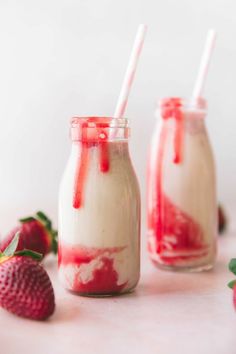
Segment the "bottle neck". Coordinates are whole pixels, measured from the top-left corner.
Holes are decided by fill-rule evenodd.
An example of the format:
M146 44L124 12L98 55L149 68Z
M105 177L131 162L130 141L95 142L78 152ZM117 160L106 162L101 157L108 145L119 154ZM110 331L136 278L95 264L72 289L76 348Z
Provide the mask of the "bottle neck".
M183 130L193 132L199 132L205 129L205 122L204 124L206 113L206 104L204 100L202 100L198 103L194 105L190 102L187 102L179 98L169 98L161 100L159 105L158 114L161 118L162 124L169 124L170 127L174 124L178 130Z
M169 98L161 101L159 112L161 118L160 143L163 149L165 145L169 135L173 144L173 164L181 164L184 160L184 153L185 137L190 135L194 135L205 134L206 132L204 121L205 113L205 107L197 105L188 104L184 103L182 99L178 98Z
M203 98L194 103L190 101L185 100L181 98L175 97L169 97L171 98L167 98L161 99L159 103L158 102L158 107L161 115L163 119L167 119L173 117L178 118L179 115L190 116L194 117L203 118L206 114L206 110L207 106L206 102Z
M128 142L127 140L123 140L121 141L114 141L108 142L104 144L90 144L90 145L79 142L74 142L72 143L71 152L71 157L76 159L77 161L78 157L78 153L80 157L81 151L85 149L87 150L89 155L94 157L95 161L96 159L100 159L102 152L106 151L106 154L112 159L123 159L130 158L129 147Z
M206 129L205 124L205 119L206 113L205 111L181 110L180 114L176 115L172 115L167 118L162 116L162 114L160 111L159 115L161 122L161 124L168 125L169 129L176 129L176 127L178 127L187 133L194 134L205 132Z

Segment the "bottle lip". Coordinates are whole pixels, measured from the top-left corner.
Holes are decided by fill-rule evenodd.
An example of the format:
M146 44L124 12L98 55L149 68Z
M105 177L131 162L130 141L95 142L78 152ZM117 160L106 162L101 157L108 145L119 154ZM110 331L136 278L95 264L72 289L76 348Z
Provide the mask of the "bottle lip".
M93 144L102 143L100 142L120 141L126 140L129 138L130 130L127 118L116 118L110 117L98 116L78 117L71 117L71 124L70 133L72 141L77 142L84 142Z
M76 127L80 126L84 128L124 128L128 127L129 123L129 121L126 117L118 118L111 117L105 116L73 116L70 121L71 127Z
M161 108L176 108L181 109L187 111L206 111L207 107L207 100L202 97L198 98L197 100L193 100L179 97L165 97L158 100L158 107Z

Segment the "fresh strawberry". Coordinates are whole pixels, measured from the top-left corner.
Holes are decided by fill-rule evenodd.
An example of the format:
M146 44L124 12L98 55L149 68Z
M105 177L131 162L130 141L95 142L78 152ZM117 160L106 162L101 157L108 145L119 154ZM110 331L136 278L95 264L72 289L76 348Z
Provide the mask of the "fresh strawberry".
M234 280L230 282L229 281L228 285L232 290L233 288L233 302L235 310L236 310L236 280ZM235 276L236 274L236 258L233 259L232 258L229 264L229 269Z
M44 256L50 252L57 253L57 231L52 228L52 224L48 217L42 212L40 211L36 213L35 217L28 217L20 220L20 225L15 228L4 238L0 244L0 251L2 251L10 244L16 233L16 232L20 232L20 237L17 249L17 251L28 249L40 253Z
M218 207L218 230L221 235L225 230L227 226L227 219L223 208L220 204Z
M12 313L22 317L37 320L44 320L51 316L55 308L55 301L53 288L48 275L38 261L43 256L30 250L16 251L20 234L18 233L4 252L0 254L0 306Z

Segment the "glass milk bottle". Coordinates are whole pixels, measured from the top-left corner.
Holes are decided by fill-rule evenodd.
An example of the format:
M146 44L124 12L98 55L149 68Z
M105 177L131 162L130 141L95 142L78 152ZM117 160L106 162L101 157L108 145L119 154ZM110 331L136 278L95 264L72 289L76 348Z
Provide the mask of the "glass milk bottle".
M59 253L58 258L60 279L65 288L82 295L101 296L125 293L134 289L139 279L140 267L140 195L138 183L130 158L128 145L129 131L128 120L124 119L101 117L74 117L71 122L71 132L72 148L70 157L61 183L59 197Z
M210 269L214 263L216 252L217 215L215 172L213 156L205 125L206 105L203 99L194 105L179 98L169 98L161 100L159 107L159 119L151 144L148 169L148 195L147 199L148 207L147 217L148 221L148 250L151 260L158 266L164 269L198 271Z

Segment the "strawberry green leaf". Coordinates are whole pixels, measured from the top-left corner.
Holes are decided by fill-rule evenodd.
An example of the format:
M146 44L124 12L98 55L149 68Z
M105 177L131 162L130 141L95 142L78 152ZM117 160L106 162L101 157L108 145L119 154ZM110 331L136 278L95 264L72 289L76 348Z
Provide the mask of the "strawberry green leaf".
M50 220L46 215L46 214L41 211L38 211L36 214L39 218L45 221L50 221Z
M236 258L235 258L231 259L231 260L229 264L229 269L232 273L236 275Z
M4 256L12 256L16 250L19 242L20 232L17 232L11 242L6 248L3 253Z
M18 220L22 223L25 223L33 221L35 221L35 218L33 217L25 217L27 218L22 218Z
M38 211L36 214L37 218L44 226L49 232L52 230L52 223L50 219L41 211Z
M54 254L57 254L58 248L58 240L57 236L58 234L57 230L55 230L53 229L51 220L41 211L38 211L36 214L37 220L41 222L48 232L50 236L51 245L51 249Z
M23 249L25 250L18 251L14 253L14 255L19 256L27 256L32 258L38 261L41 261L43 257L44 256L40 253L32 251L33 250Z
M229 282L228 285L229 288L233 289L236 284L236 280L233 280Z
M57 254L58 250L58 232L55 230L54 229L51 233L52 235L51 248L53 253L56 254Z
M51 224L51 220L41 211L38 211L36 214L37 216L42 222L49 223Z

